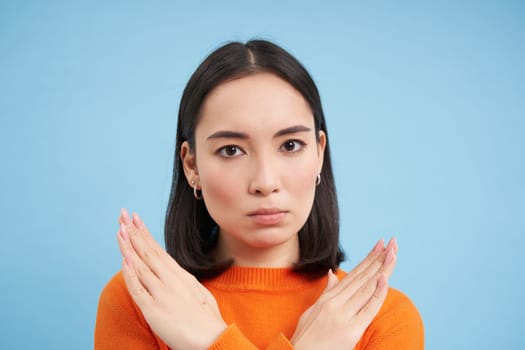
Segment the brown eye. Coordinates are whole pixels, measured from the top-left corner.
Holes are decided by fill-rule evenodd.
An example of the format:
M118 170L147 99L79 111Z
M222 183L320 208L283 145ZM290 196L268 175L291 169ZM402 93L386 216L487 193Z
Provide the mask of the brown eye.
M286 152L291 152L291 153L300 151L305 145L305 143L301 141L297 140L288 140L282 144L281 149Z
M294 150L296 145L294 141L288 141L283 145L285 149L285 150L289 151L293 151Z
M233 145L229 145L221 148L216 152L221 156L226 158L230 158L238 156L244 153L242 151L238 146Z
M228 156L232 156L236 154L237 148L234 146L228 146L225 148L225 152Z

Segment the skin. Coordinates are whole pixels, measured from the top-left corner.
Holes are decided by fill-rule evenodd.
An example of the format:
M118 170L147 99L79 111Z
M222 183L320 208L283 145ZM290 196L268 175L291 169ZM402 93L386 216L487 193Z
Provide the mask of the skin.
M183 143L180 154L188 184L201 190L207 209L220 228L219 242L215 254L221 258L233 258L237 266L288 267L298 260L299 250L297 233L309 215L315 194L316 178L322 167L326 138L322 131L316 137L312 113L302 95L286 82L269 73L259 73L221 84L211 92L203 103L201 117L195 132L195 149L191 149L188 143ZM227 326L221 316L216 302L211 293L190 274L180 267L155 241L136 213L130 218L126 210L121 210L118 240L123 258L123 274L130 294L143 313L152 330L172 348L205 349L215 341ZM385 300L387 293L387 281L396 263L397 244L394 238L386 247L381 239L367 257L341 281L329 272L327 287L316 302L301 316L291 341L296 349L353 349Z
M217 255L226 258L233 257L237 265L272 267L288 266L297 260L299 250L297 233L307 219L314 200L316 177L321 171L326 140L324 133L320 132L317 143L312 112L301 94L286 82L272 74L261 73L223 83L212 91L203 103L201 117L195 132L195 152L191 151L187 141L181 146L181 154L184 170L190 186L193 182L201 191L208 211L220 228ZM249 215L255 211L270 208L284 212L281 220L275 224L264 224L273 218L269 215Z

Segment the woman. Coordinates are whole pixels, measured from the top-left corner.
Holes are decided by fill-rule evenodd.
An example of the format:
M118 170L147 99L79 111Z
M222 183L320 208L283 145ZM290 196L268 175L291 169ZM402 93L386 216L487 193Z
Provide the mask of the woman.
M179 110L173 180L165 227L166 252L155 242L141 219L122 210L118 240L123 257L123 269L106 286L100 298L95 334L95 349L108 349L419 349L423 349L423 326L417 310L407 297L386 285L396 263L397 244L394 238L386 247L381 239L366 258L349 274L337 269L344 256L338 244L338 209L326 125L317 88L304 67L287 52L270 42L258 40L245 43L230 43L213 52L198 68L186 86Z

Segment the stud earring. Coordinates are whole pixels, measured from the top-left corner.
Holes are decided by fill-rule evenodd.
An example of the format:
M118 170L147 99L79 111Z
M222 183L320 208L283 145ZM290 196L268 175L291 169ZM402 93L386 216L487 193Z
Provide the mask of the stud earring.
M318 174L316 180L316 185L318 186L321 182L321 176L322 175Z

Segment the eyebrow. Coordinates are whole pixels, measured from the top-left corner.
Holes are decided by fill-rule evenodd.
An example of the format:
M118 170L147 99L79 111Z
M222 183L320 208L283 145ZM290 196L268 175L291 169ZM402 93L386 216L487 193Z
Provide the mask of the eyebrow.
M289 127L281 130L277 132L274 136L274 138L290 134L292 134L300 132L307 132L311 131L311 129L305 126L301 125L297 125L295 126Z
M221 130L214 133L207 137L207 140L219 138L226 138L245 139L249 139L249 135L245 133L241 132L232 131L226 130ZM297 125L293 126L278 131L274 134L274 138L286 135L291 134L302 132L308 132L312 130L305 126L301 125Z

